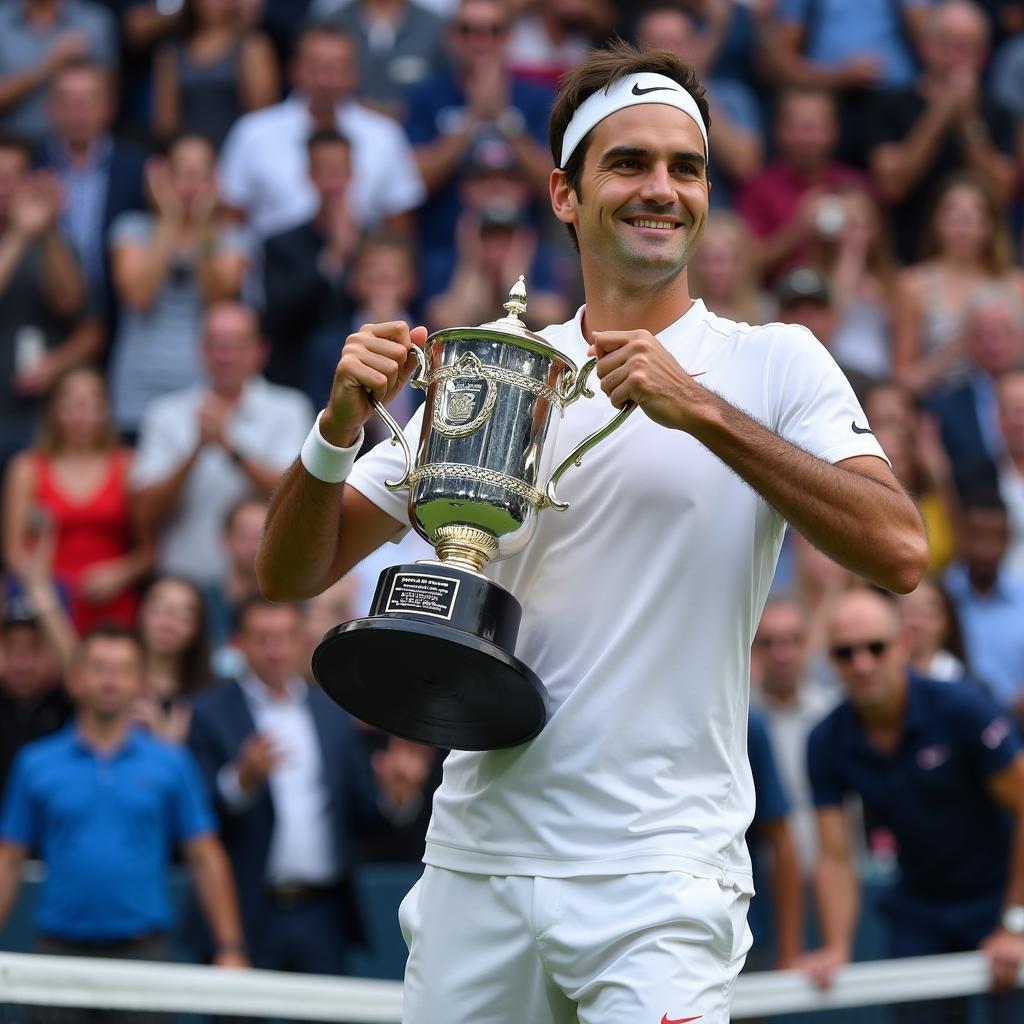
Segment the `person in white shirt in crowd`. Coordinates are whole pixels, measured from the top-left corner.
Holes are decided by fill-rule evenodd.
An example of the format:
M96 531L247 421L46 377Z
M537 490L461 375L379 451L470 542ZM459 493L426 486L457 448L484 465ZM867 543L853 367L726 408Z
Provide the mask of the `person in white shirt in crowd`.
M808 621L806 612L798 602L789 598L780 597L769 600L762 614L752 646L752 701L759 707L767 727L779 772L792 805L790 819L799 858L805 877L809 878L817 855L813 806L805 761L806 740L811 730L836 703L836 695L808 673Z
M269 496L313 419L313 410L302 392L270 384L259 375L267 354L253 310L239 303L223 302L210 306L202 325L202 355L207 381L154 401L143 418L132 481L145 516L158 535L158 567L164 572L181 574L204 586L221 579L228 562L222 541L225 515L234 503L250 492Z
M302 609L296 604L272 604L255 595L243 602L238 612L237 644L247 665L241 677L206 692L195 701L189 742L213 798L238 888L240 908L252 964L261 968L326 974L346 971L346 952L363 938L361 915L354 899L355 839L359 831L388 828L388 821L419 810L429 765L427 757L410 757L407 750L374 758L373 765L353 720L301 676L305 651ZM210 949L193 916L190 940L195 953L209 956Z
M242 116L231 130L221 151L220 176L223 200L248 222L260 239L313 219L320 200L308 173L307 139L316 129L333 128L352 144L351 204L361 229L373 228L383 223L400 228L405 225L404 215L424 200L424 187L410 147L399 124L355 101L358 78L358 58L355 41L347 31L335 25L311 22L298 35L290 71L294 91L282 103Z

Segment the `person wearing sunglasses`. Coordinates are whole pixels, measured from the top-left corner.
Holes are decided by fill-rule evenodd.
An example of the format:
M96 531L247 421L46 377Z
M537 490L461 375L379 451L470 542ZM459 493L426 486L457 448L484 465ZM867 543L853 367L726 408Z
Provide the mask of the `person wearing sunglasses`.
M808 768L816 812L820 848L815 885L824 946L803 958L802 968L824 988L851 956L858 911L858 885L844 801L851 792L862 799L866 813L892 832L897 844L899 873L882 898L881 909L889 924L889 957L920 956L983 949L990 961L993 993L989 996L992 1024L1024 1021L1024 989L1014 989L1024 958L1024 752L1015 724L976 686L968 682L951 684L915 675L909 670L909 646L892 599L865 587L842 596L830 618L830 654L848 697L813 730L808 741ZM894 1021L951 1024L967 1019L964 999L902 1004L895 1009Z

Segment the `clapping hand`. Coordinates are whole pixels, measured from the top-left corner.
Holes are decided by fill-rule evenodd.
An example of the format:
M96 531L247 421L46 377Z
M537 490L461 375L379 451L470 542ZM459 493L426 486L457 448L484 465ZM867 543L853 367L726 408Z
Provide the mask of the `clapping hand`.
M15 193L10 210L10 220L13 228L29 238L36 239L54 225L63 203L63 199L59 181L51 171L42 170L29 175Z
M162 158L152 158L145 164L145 176L148 189L154 205L162 218L175 222L180 222L185 214L183 204L174 186L168 162Z
M239 784L245 791L251 791L263 785L276 768L284 761L285 753L273 736L267 733L258 732L249 735L241 747L236 763Z
M199 408L198 417L199 440L201 444L216 444L226 448L226 436L227 422L232 410L231 406L217 395L211 392L206 395Z

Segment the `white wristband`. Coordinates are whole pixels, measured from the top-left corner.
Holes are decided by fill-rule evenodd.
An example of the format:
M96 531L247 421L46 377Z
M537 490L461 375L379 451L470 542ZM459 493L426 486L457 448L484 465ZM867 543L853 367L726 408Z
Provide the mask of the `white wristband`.
M327 441L320 432L319 426L322 410L302 446L300 457L303 466L310 475L325 483L338 483L344 481L350 473L362 444L364 436L362 428L356 441L348 448L339 447Z

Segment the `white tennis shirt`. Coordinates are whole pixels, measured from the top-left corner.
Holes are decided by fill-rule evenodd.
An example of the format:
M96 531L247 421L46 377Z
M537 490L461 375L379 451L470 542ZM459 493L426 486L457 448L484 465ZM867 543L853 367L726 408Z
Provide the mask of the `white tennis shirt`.
M536 534L520 554L488 566L488 576L511 591L524 607L516 654L537 673L551 694L551 716L535 740L512 750L450 753L435 800L424 859L428 864L467 872L561 877L680 870L752 891L750 863L743 838L754 813L754 790L746 750L750 643L772 580L785 526L784 520L719 459L689 434L660 427L639 411L559 481L559 498L571 504L567 512L541 511ZM775 324L754 328L715 316L699 300L658 338L698 381L791 442L830 463L861 455L885 456L872 433L862 433L866 419L845 377L823 346L803 327ZM381 481L400 477L404 468L401 451L386 441L357 462L348 482L393 517L407 524L406 492L391 493ZM598 390L567 408L558 428L553 465L616 412ZM580 366L588 356L580 326L582 309L573 320L540 333ZM407 427L414 451L422 410Z

